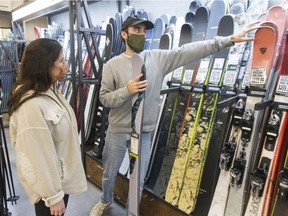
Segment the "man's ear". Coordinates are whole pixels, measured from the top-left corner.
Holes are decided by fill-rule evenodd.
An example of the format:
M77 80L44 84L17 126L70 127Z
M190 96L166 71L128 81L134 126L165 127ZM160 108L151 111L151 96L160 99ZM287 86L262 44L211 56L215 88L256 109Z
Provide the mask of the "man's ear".
M121 37L126 40L127 40L127 35L128 33L124 31L121 31Z

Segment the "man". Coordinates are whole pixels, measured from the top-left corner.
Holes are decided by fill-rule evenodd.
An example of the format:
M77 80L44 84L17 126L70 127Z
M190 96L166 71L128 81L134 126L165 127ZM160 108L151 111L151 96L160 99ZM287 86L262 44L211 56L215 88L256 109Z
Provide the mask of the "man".
M107 62L104 66L100 94L100 100L104 106L111 108L109 116L109 126L107 132L102 158L103 158L103 168L102 191L101 200L91 210L90 216L98 216L102 215L104 208L110 205L113 201L113 192L115 179L125 154L126 149L130 147L131 119L131 101L134 94L145 91L145 98L143 128L141 151L141 161L140 188L141 194L143 189L144 179L149 162L150 154L151 136L151 132L155 129L158 113L161 86L164 76L175 69L192 61L205 57L233 44L238 42L253 41L253 38L246 38L245 34L259 27L252 27L255 23L250 24L237 34L226 37L216 37L212 40L205 41L186 44L181 47L170 50L147 50L143 51L145 42L145 36L146 30L154 27L153 23L137 16L130 16L122 23L121 32L121 36L126 46L125 52ZM139 53L145 62L146 70L146 80L141 81L142 74L133 78L132 71L131 57L133 53Z

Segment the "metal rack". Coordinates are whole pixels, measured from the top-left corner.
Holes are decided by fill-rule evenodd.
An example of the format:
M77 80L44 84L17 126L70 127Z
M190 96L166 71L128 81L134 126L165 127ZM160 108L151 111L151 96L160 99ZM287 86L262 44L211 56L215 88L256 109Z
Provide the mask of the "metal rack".
M8 109L7 104L12 86L16 79L16 71L18 66L17 47L17 43L13 41L0 41L0 83L0 88L1 92L0 101L0 159L0 197L0 212L3 216L7 215L11 215L8 208L7 202L11 202L13 206L13 204L17 204L19 197L15 195L15 192L13 180L9 156L7 144L3 123L2 114L7 113ZM7 192L9 193L9 197L7 196Z

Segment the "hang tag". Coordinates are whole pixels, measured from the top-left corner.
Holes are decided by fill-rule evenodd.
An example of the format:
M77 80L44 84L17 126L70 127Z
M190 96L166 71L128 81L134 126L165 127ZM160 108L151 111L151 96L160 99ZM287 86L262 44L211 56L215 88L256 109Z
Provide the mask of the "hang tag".
M138 158L139 140L139 134L135 133L131 133L131 143L130 152L130 156L135 157L133 158Z

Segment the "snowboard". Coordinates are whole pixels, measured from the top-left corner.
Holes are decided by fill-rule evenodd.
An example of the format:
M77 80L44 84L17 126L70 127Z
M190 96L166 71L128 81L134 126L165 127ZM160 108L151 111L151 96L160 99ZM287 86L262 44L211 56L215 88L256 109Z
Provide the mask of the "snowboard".
M129 153L132 161L130 161L130 168L129 191L128 215L139 216L139 206L141 197L140 196L140 180L141 158L140 156L141 154L142 132L143 118L145 98L145 92L140 92L142 93L135 94L132 98L131 124L131 144ZM145 80L146 74L145 67L143 59L137 54L133 54L131 58L133 74L133 77L135 77L142 73L143 75L140 80Z

